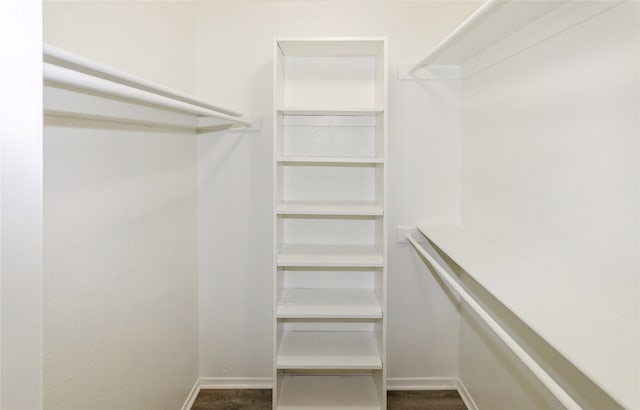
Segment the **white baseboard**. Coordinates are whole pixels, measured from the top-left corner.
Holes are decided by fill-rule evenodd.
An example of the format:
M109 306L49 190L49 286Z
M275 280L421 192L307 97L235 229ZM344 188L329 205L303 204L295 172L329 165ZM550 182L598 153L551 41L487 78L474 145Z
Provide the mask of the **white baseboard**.
M185 402L182 407L182 410L189 410L192 408L195 401L200 391L200 379L197 379L195 383L185 401Z
M457 379L457 389L464 403L468 410L478 410L478 408L468 391L464 385L461 380Z
M387 378L387 390L455 390L458 386L458 378Z
M200 389L272 389L272 377L260 378L253 378L219 377L200 377Z
M456 378L387 378L387 390L457 390L466 406L468 410L479 410L462 381ZM200 391L204 389L272 389L272 378L240 378L230 377L226 378L206 377L201 377L195 383L184 403L181 410L190 410L194 403Z

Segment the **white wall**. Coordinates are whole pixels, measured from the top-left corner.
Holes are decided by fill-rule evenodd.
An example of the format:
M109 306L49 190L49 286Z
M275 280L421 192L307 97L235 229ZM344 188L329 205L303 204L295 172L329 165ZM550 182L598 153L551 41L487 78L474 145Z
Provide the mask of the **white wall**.
M465 227L487 234L504 251L519 259L531 269L551 276L634 323L638 323L639 306L639 194L638 151L640 86L639 81L639 3L628 2L466 79L463 86L462 189L462 221ZM471 391L480 408L541 408L539 398L524 390L497 405L493 393L501 386L512 386L514 378L512 372L497 372L490 378L474 369L497 367L503 347L482 334L486 331L473 318L463 314L461 334L460 377ZM630 360L636 352L610 352L612 360ZM589 398L591 406L602 398ZM524 292L528 289L513 289L513 292ZM487 355L487 348L496 354Z
M194 73L195 59L194 16L192 3L184 1L175 2L169 1L151 2L129 1L62 1L58 2L44 1L44 36L45 42L63 49L111 66L146 79L188 93L195 93L196 87Z
M44 406L49 409L175 409L181 407L198 376L197 225L196 139L194 135L154 132L149 129L47 118L45 133L45 160L44 391ZM45 4L45 40L49 43L186 92L193 92L195 48L192 6L186 3L112 3L68 2Z
M0 186L0 289L0 409L42 409L42 252L42 55L41 6L40 1L8 0L0 2L0 91L0 173L1 177Z
M395 244L395 225L421 222L450 223L457 221L459 213L460 154L458 105L459 83L420 83L396 80L396 65L400 62L415 62L463 19L478 3L379 1L355 1L217 1L197 3L197 82L199 95L208 100L224 95L224 101L262 119L262 130L259 134L213 135L199 137L200 216L199 224L200 312L200 374L213 385L236 377L235 383L264 383L271 375L271 260L272 44L274 36L389 36L390 85L389 90L389 246L388 322L389 328L388 373L392 384L412 384L433 385L457 376L458 314L455 307L407 244Z
M197 378L197 364L196 169L196 141L193 135L153 132L143 129L128 129L47 117L45 130L44 275L44 391L45 407L49 409L89 408L94 409L174 409L180 407Z

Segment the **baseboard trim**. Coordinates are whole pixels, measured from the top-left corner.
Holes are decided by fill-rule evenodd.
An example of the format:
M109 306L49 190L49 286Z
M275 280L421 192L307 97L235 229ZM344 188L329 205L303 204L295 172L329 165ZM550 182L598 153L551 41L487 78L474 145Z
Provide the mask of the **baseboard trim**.
M194 384L182 407L182 410L190 410L193 406L198 395L200 391L200 379L198 378Z
M466 406L468 410L479 410L462 381L456 378L387 378L387 390L457 390ZM240 378L230 377L226 378L208 377L200 377L195 383L185 401L182 410L190 410L194 403L200 391L204 389L272 389L272 378Z
M387 390L455 390L458 385L458 378L387 378Z
M470 394L464 385L461 380L457 379L457 389L464 403L468 410L478 410L478 408L471 396Z
M200 377L200 389L272 389L272 377L260 378L251 378L221 377Z

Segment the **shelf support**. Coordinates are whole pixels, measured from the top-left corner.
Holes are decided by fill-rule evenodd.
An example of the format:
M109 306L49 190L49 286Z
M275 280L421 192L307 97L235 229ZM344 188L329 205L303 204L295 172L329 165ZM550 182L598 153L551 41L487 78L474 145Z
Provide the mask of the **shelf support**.
M461 80L461 67L458 65L430 65L414 71L409 64L398 64L398 79L403 80Z

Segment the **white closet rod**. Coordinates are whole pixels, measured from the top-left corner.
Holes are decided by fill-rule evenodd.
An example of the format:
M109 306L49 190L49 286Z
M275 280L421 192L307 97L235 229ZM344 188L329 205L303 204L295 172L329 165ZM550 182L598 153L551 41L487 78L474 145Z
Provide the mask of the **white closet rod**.
M97 77L67 68L55 65L51 63L44 63L43 72L45 83L53 83L109 95L153 105L181 112L207 117L211 117L221 119L240 126L249 126L250 122L244 119L236 117L196 105L136 88Z
M76 55L49 45L44 45L43 50L44 62L49 63L83 73L152 93L194 105L234 117L241 117L242 114L234 111L210 104L196 99L189 95L143 79Z
M437 58L439 54L458 38L464 35L467 30L475 25L479 21L481 20L495 8L499 4L499 0L488 0L462 23L456 30L452 32L433 49L431 53L413 67L410 71L412 75L418 70L429 65Z
M491 329L502 341L531 371L556 398L562 405L568 409L581 409L580 405L574 401L572 397L536 362L496 321L458 282L454 280L442 266L428 253L420 246L418 242L409 235L407 235L407 239L420 255L424 257L434 268L440 278L446 282L464 301Z

